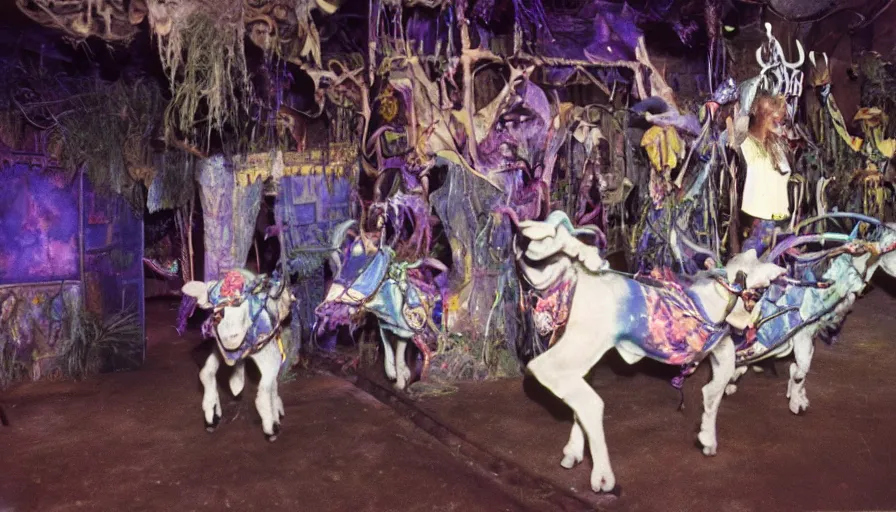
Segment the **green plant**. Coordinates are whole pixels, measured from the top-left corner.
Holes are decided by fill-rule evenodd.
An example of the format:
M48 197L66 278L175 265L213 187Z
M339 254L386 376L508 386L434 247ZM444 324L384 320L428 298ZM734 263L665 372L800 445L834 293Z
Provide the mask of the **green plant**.
M4 335L0 335L0 390L4 389L12 383L23 379L28 373L28 366L18 357L17 348L17 344L9 337Z
M80 311L73 322L71 343L63 358L64 371L69 377L80 379L99 371L105 358L114 358L138 364L142 358L142 330L136 313L122 311L105 319L86 311Z

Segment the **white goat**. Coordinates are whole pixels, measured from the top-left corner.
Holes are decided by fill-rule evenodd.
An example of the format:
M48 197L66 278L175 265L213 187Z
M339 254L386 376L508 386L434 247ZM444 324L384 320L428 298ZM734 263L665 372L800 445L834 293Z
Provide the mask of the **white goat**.
M838 330L861 293L879 267L892 276L896 276L896 222L883 227L879 242L860 242L854 250L834 256L824 273L818 277L821 281L830 283L830 287L807 290L802 294L797 294L796 285L788 285L783 288L774 302L776 308L797 307L802 321L789 327L789 332L780 332L780 323L766 325L764 331L760 306L755 309L755 320L751 322L757 325L759 341L738 351L736 358L738 367L726 389L726 396L736 392L738 379L743 376L749 365L768 359L786 357L793 353L795 361L790 365L786 394L792 414L803 414L809 407L805 380L808 374L814 352L814 342L823 330ZM740 315L743 307L741 302L736 306L735 313ZM879 254L879 258L873 258L871 250Z
M583 460L586 436L594 463L591 475L591 487L596 493L613 491L617 482L610 463L603 427L604 402L584 377L609 349L616 348L629 365L646 356L670 364L696 363L708 354L712 363L713 379L703 388L704 410L698 439L706 456L717 452L716 417L725 387L734 372L734 344L727 332L726 319L738 297L721 278L704 273L697 276L694 283L667 301L681 300L703 310L699 325L714 333L712 338L704 338L702 346L685 348L683 353L662 353L682 338L668 339L682 334L684 320L674 317L665 319L682 325L671 327L676 333L669 332L669 322L661 326L652 322L647 311L657 303L649 301L659 293L632 279L612 272L595 247L589 246L575 238L576 232L554 212L546 222L519 222L520 235L529 242L525 247L515 243L516 256L521 276L530 287L543 292L566 280L573 280L575 288L565 329L552 347L529 362L527 368L543 385L566 403L574 412L574 423L567 443L563 450L562 467L570 469ZM747 288L764 287L786 271L782 268L741 257L726 268L729 274L745 273Z
M197 305L204 309L213 309L212 324L218 350L213 350L199 373L204 389L202 405L207 430L212 433L220 422L222 411L217 386L216 375L222 359L234 369L229 381L231 391L235 396L240 394L245 384L245 358L253 359L261 374L255 404L262 421L262 428L269 441L275 441L280 429L280 419L286 414L277 390L278 378L285 356L280 327L290 312L290 307L295 298L282 283L256 276L246 270L232 270L227 273L223 280L210 282L190 281L182 287L183 293L197 299Z

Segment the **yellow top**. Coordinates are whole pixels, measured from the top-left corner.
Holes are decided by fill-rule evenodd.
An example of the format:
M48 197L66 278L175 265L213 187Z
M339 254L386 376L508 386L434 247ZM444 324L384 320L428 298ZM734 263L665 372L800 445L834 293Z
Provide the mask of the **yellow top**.
M788 194L788 185L791 169L784 154L772 155L752 136L748 136L741 146L741 150L747 165L746 178L741 209L744 213L756 218L767 220L784 220L790 218L790 208Z

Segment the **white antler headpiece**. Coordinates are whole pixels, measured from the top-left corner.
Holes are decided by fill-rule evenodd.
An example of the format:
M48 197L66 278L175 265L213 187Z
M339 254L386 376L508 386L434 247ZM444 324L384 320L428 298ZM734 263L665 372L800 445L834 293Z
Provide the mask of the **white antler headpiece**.
M796 102L802 92L803 73L800 69L805 62L805 53L800 41L796 41L798 56L796 62L790 62L785 59L783 49L780 43L772 34L772 27L770 23L765 23L767 42L756 49L756 59L761 68L759 79L759 87L771 93L786 96L788 113L792 118L795 114ZM768 55L767 61L763 55Z

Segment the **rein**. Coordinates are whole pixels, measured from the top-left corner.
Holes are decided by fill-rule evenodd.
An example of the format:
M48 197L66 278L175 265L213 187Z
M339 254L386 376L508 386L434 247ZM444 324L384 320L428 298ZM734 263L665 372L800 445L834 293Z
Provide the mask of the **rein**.
M267 309L270 300L278 301L286 289L287 274L285 261L281 257L280 264L280 285L272 295L270 285L271 277L262 277L261 282L253 286L253 290L261 288L265 290L261 301L261 307L252 317L250 326L247 330L246 335L255 327L262 313L267 313L270 318L277 318L276 324L272 326L271 331L260 339L250 341L250 347L244 348L245 340L235 349L231 350L223 347L218 340L219 349L230 354L236 353L241 359L251 354L257 353L273 339L277 339L278 347L281 357L281 365L286 362L286 354L281 337L284 318L280 318ZM223 310L227 307L241 304L255 295L250 291L236 298L232 298L216 305L213 312L214 331L216 338L220 340L218 329L220 321L223 317ZM245 351L240 354L240 350Z
M247 355L257 353L273 339L277 336L278 342L278 346L281 356L281 366L286 360L285 350L279 337L282 331L282 327L283 319L278 319L277 324L273 326L270 332L259 340L255 340L248 349L243 349L245 341L239 345L236 349L228 349L222 346L220 342L218 344L219 348L228 353L237 353L241 359ZM224 303L223 306L216 307L213 313L214 323L214 331L217 339L220 340L220 336L218 332L218 326L220 321L223 316L222 312L227 307L232 305L237 300L231 300ZM268 301L272 298L269 291L264 294L262 305L252 318L252 321L246 335L256 324L260 316L263 312L271 313L268 309ZM280 289L273 299L278 300L286 286L281 285ZM241 349L246 351L242 354L238 354Z

